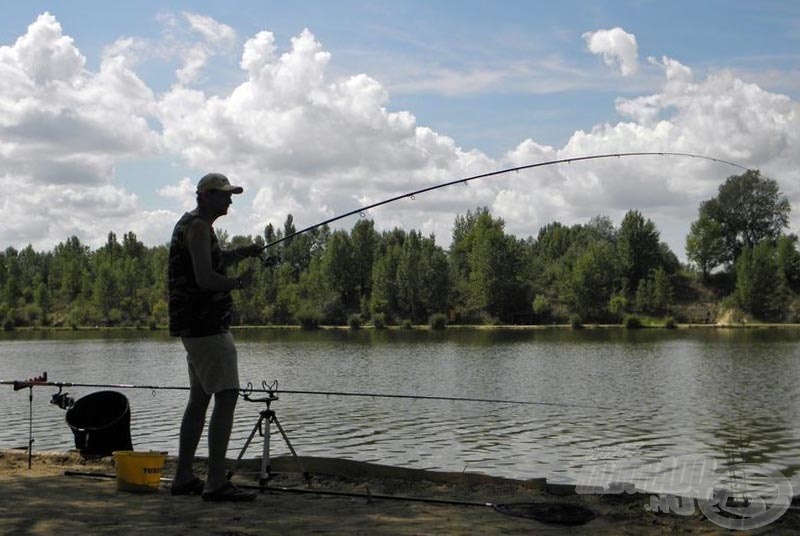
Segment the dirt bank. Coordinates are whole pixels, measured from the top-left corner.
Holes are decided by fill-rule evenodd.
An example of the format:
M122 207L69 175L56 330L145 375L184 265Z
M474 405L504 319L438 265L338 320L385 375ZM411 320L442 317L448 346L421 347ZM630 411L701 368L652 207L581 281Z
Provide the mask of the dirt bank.
M86 461L76 453L39 453L33 457L31 470L27 468L27 453L0 450L0 534L57 534L63 536L97 534L134 535L245 535L268 534L293 535L324 534L402 535L589 534L593 535L681 533L696 534L731 534L705 519L699 511L689 516L648 512L649 497L637 495L562 495L539 480L522 481L467 474L438 473L319 458L302 458L312 478L308 485L299 473L277 474L269 486L362 494L357 497L293 493L286 491L264 491L253 504L206 503L197 497L172 497L165 482L160 490L150 493L118 492L115 478L65 475L65 471L111 475L115 473L112 457ZM431 498L444 500L511 505L504 509L526 513L546 511L558 515L558 508L576 506L594 512L594 518L582 525L552 523L502 513L492 506L471 506L385 499L381 495ZM800 530L800 513L791 509L773 524L750 533L795 534ZM242 484L257 485L258 461L250 462L233 478ZM291 460L273 459L273 471L291 470ZM163 476L171 476L175 459L168 458ZM574 510L562 521L576 521Z

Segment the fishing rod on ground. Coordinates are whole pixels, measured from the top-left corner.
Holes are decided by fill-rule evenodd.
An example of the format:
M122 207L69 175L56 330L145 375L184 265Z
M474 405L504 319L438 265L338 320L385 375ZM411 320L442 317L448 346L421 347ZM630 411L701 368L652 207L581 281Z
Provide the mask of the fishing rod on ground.
M654 156L665 156L695 158L732 166L747 171L751 169L737 163L710 156L698 154L681 152L621 152L563 158L512 167L452 180L405 193L352 210L294 232L273 241L262 247L262 252L292 238L329 224L354 215L363 215L366 211L397 201L409 198L413 200L418 195L457 184L466 184L475 180L531 169L561 164L569 164L577 162L603 159ZM271 257L266 257L263 262L268 265L274 264L277 260Z
M489 507L494 508L502 505L491 502L485 502L412 496L405 496L373 493L369 491L364 492L329 490L268 485L252 485L237 483L237 487L262 492L280 492L298 494L307 494L351 498L361 498L369 500L390 500L408 502L419 502L443 505L458 506ZM73 477L83 477L101 479L117 479L116 475L102 472L66 470L63 475ZM166 477L160 477L160 483L171 483L174 479Z
M524 518L534 519L543 523L572 526L585 524L601 515L587 507L573 502L545 500L540 499L533 502L497 502L473 500L373 493L367 484L365 492L322 489L307 487L303 488L269 485L265 486L237 483L237 487L261 492L282 493L353 499L363 499L369 502L380 500L428 504L442 506L482 508L490 508L500 514ZM117 475L102 472L66 470L63 475L70 477L82 477L92 479L116 479ZM172 478L162 477L159 482L167 484L174 482Z

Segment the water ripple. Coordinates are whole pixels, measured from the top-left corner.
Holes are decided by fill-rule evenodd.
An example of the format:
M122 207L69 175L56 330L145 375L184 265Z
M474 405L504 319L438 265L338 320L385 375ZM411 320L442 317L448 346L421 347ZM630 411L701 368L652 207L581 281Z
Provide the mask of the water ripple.
M328 397L284 394L271 406L299 454L341 457L410 467L487 473L518 478L546 477L575 482L590 460L630 464L647 483L669 481L675 471L667 462L689 456L775 465L800 488L800 338L797 334L729 333L633 333L588 331L584 332L456 334L251 332L239 337L241 377L256 384L278 378L282 389L350 391L525 400L578 406L493 404L401 399ZM2 379L23 379L46 369L54 380L106 383L181 385L187 380L181 344L166 338L141 333L136 337L62 340L0 339ZM177 451L177 433L186 398L186 391L126 390L131 412L131 433L135 448ZM35 450L62 450L74 447L74 435L67 424L64 411L47 403L55 389L35 388L33 430ZM5 408L0 434L0 448L26 446L28 441L28 391L16 392L4 385L0 399ZM230 445L230 457L238 455L265 405L239 402ZM289 453L273 427L272 455ZM263 442L258 435L246 455L260 456ZM73 388L69 395L78 398L97 389ZM197 454L207 453L204 438Z

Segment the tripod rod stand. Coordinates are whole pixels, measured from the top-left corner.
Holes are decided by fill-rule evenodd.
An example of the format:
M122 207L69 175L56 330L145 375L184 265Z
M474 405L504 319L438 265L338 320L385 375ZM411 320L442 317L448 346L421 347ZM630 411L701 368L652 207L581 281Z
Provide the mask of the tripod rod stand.
M263 490L272 476L270 456L271 436L271 425L275 424L280 434L291 453L294 460L307 482L310 477L303 467L288 437L280 423L274 410L270 407L272 402L279 399L273 392L267 390L267 397L255 399L246 394L242 397L249 402L263 402L267 406L259 414L259 418L253 427L236 460L233 470L228 472L229 479L238 469L245 453L255 436L257 432L263 437L261 468L259 476L259 487Z

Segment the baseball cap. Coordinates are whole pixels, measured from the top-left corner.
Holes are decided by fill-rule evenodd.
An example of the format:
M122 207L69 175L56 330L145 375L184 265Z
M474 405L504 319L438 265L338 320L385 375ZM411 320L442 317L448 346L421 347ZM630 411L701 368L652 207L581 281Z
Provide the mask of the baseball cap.
M209 173L202 177L197 184L197 191L198 193L211 190L219 190L235 194L239 194L243 193L243 187L231 185L229 180L225 175L218 173Z

